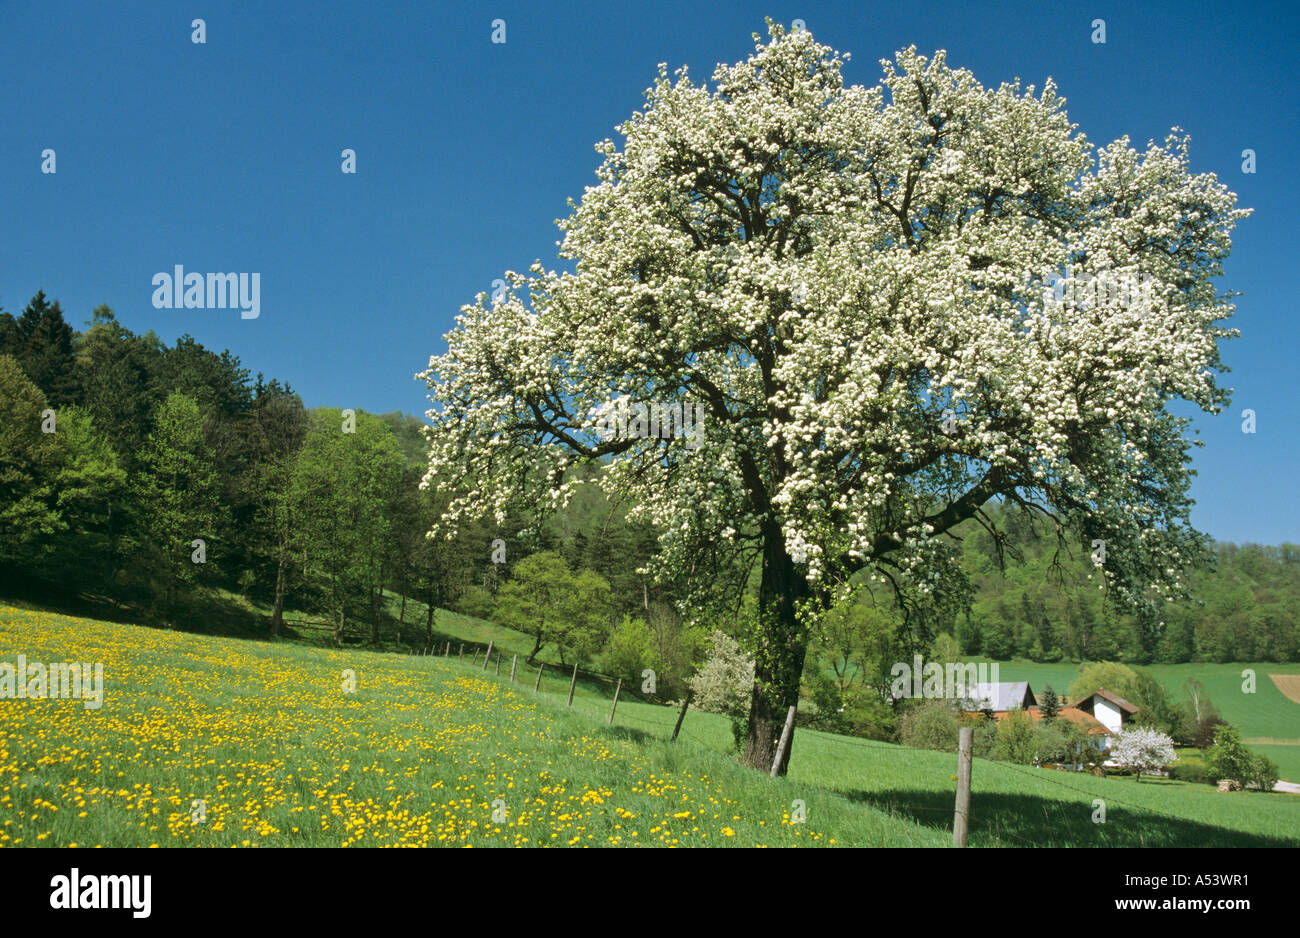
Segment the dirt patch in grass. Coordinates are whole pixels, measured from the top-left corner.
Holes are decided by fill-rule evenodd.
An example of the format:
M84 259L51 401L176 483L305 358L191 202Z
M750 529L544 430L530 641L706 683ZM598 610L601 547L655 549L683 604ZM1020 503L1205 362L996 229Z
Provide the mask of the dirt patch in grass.
M1275 738L1271 737L1250 737L1242 740L1242 742L1248 745L1266 745L1289 746L1300 746L1300 739Z
M1270 678L1281 693L1293 702L1300 704L1300 674L1269 674Z

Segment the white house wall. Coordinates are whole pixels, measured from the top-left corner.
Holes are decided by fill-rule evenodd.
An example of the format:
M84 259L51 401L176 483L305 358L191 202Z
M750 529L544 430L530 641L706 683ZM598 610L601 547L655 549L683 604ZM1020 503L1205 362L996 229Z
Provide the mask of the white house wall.
M1110 702L1100 697L1094 697L1094 717L1114 734L1122 728L1122 715L1120 709Z

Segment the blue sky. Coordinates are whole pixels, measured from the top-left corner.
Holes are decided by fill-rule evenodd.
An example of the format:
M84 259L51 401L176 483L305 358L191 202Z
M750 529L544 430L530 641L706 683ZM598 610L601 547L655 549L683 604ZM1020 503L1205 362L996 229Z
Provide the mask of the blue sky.
M1196 421L1207 446L1197 454L1194 523L1222 540L1300 542L1300 501L1292 492L1300 445L1293 322L1300 160L1297 154L1297 7L1287 3L1133 5L1126 3L619 3L615 2L365 3L16 3L0 2L0 306L16 313L39 288L58 298L77 328L104 302L134 331L154 330L169 343L186 331L212 349L230 348L249 369L290 381L308 404L423 413L426 390L411 377L438 351L458 309L507 269L525 270L534 259L555 267L556 220L594 179L595 144L642 104L659 62L688 65L698 81L718 62L744 59L768 15L784 24L802 18L817 39L853 56L845 75L852 83L877 84L880 59L911 43L927 54L940 47L989 87L1018 76L1027 84L1055 78L1072 119L1097 144L1127 134L1140 146L1178 124L1191 134L1193 168L1217 173L1256 214L1239 227L1222 286L1243 292L1234 324L1244 335L1224 348L1235 403L1226 415ZM177 264L189 271L261 272L261 316L245 321L236 310L154 309L152 276ZM344 147L357 150L357 175L339 172ZM1257 433L1242 434L1240 412L1249 406L1257 413ZM40 174L40 153L56 150L57 174ZM192 44L190 21L206 20L207 44ZM1095 18L1106 19L1106 44L1090 41ZM506 20L506 44L489 41L496 18ZM1240 171L1245 148L1257 153L1257 173Z

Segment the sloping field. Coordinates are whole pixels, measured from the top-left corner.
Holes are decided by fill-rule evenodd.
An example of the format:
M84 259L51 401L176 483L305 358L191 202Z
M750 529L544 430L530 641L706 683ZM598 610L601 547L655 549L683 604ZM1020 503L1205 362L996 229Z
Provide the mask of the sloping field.
M1288 687L1291 681L1300 682L1300 663L1267 663L1215 663L1157 664L1141 667L1160 679L1177 702L1185 699L1182 688L1188 678L1195 677L1203 684L1212 701L1224 718L1240 729L1243 737L1300 738L1300 706L1283 693L1274 676L1281 677ZM1081 668L1077 663L1051 664L1004 662L1000 664L1000 679L1004 681L1029 680L1035 693L1039 694L1048 682L1060 693L1064 693ZM1250 685L1242 673L1247 670L1254 671L1254 693L1248 692Z
M628 845L645 844L770 846L847 840L857 845L943 845L945 834L833 796L811 797L807 824L782 823L792 801L791 786L742 769L726 757L689 744L642 743L634 732L613 730L530 692L452 660L287 647L155 630L0 607L0 660L103 662L106 688L103 708L89 711L79 700L0 700L0 845ZM355 670L356 693L344 693L345 670Z
M1270 673L1269 677L1282 694L1295 703L1300 704L1300 674L1278 674Z
M956 757L810 732L797 732L791 776L777 781L734 764L728 720L691 711L679 742L668 743L674 713L649 704L621 701L613 730L605 725L609 702L588 692L568 712L559 693L533 695L531 679L515 685L454 660L272 645L141 628L0 606L0 660L103 662L104 706L94 711L78 700L0 699L0 845L404 845L947 846L950 840ZM978 760L974 771L971 845L1300 845L1300 797L1258 793L1220 794L1180 783L1088 778ZM1106 802L1105 822L1097 824L1095 798ZM355 672L356 692L344 692L348 671Z

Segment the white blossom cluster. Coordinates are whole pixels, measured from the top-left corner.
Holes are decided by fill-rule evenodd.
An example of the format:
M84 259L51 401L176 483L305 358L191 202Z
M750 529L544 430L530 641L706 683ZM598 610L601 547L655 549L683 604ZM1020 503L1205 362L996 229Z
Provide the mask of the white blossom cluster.
M627 397L621 397L596 407L591 416L591 425L600 440L639 438L658 439L685 439L687 447L697 448L702 445L703 425L705 418L704 408L697 402L631 402Z
M1110 756L1117 764L1134 768L1138 772L1154 772L1172 764L1177 758L1171 737L1149 727L1134 727L1127 730L1120 731Z
M804 31L774 28L744 63L716 68L710 88L662 65L645 107L620 127L624 146L604 140L598 179L562 222L561 257L576 261L573 272L508 273L505 295L466 306L423 377L431 388L429 484L461 487L439 531L450 532L464 516L503 512L515 500L568 498L565 470L579 459L600 462L602 486L630 495L635 515L661 529L665 573L692 570L702 541L749 549L777 536L811 591L830 589L861 566L904 578L924 591L943 586L939 538L995 496L1038 507L1107 541L1109 556L1102 574L1125 603L1148 608L1182 589L1181 572L1198 539L1188 528L1189 421L1167 409L1177 399L1216 413L1228 400L1215 380L1232 297L1214 288L1235 223L1249 214L1212 174L1192 174L1184 135L1136 151L1126 137L1098 150L1069 121L1054 85L982 87L970 72L908 49L883 62L883 82L871 89L843 84L840 57ZM702 447L664 447L655 440L598 433L590 415L622 394L636 400L696 400L705 410ZM1143 289L1107 293L1106 302L1059 302L1051 285L1065 277L1138 282Z

